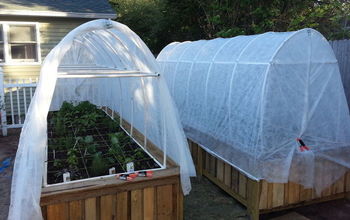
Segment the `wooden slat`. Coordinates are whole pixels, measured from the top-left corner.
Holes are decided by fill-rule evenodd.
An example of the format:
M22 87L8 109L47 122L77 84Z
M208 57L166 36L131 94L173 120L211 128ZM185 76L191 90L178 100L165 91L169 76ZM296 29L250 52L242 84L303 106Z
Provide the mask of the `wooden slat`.
M85 219L88 220L96 220L97 218L97 209L96 198L89 198L85 200Z
M193 161L196 167L197 167L198 163L198 155L197 155L198 153L196 144L192 143L194 144L191 144L191 150Z
M157 209L156 207L157 213L157 218L163 220L169 220L173 219L173 200L171 199L172 195L172 190L173 190L171 185L164 185L166 186L161 186L157 187Z
M289 203L288 204L289 200L289 196L288 191L289 193L289 187L288 183L283 184L285 185L284 188L284 205L288 205Z
M323 193L323 198L315 197L314 189L307 189L298 184L292 182L286 183L270 183L265 181L261 181L258 184L259 194L255 197L259 197L258 201L251 197L250 186L248 185L253 185L251 180L231 166L209 154L202 149L204 161L203 166L203 175L205 176L243 204L247 206L251 213L253 209L256 217L257 209L251 208L254 206L253 202L257 204L258 209L264 213L299 206L303 204L311 204L317 202L326 201L339 198L343 198L345 196L342 192L347 190L350 191L350 174L333 184L330 190L333 195L332 196L324 197L325 193Z
M270 209L273 207L273 184L268 182L267 189L267 208Z
M247 187L246 192L247 196L248 211L252 220L258 220L259 218L259 204L260 186L260 182L255 181L249 178L247 178Z
M110 220L115 218L115 209L116 203L115 205L116 195L111 194L113 195L109 195L101 196L100 201L100 219L103 220Z
M284 203L284 184L282 183L273 183L273 193L272 206L274 207L278 207L283 205Z
M298 202L300 198L300 185L292 182L289 182L288 185L288 204L293 204Z
M224 182L224 162L222 160L218 159L216 160L217 162L217 167L216 171L217 177L219 180L220 181Z
M59 204L49 205L47 207L47 220L67 220L69 219L68 213L69 215L68 203L57 203Z
M204 159L203 152L202 148L198 145L196 145L197 147L198 156L197 161L197 175L202 176L203 170Z
M345 184L344 188L346 195L345 193L345 198L348 200L350 200L350 172L348 171L345 175Z
M209 167L211 168L209 170L212 175L216 177L216 158L214 156L210 155L209 160L210 160L209 164L210 163Z
M155 191L154 187L149 187L144 189L143 190L143 203L144 205L143 210L143 214L144 220L153 220L155 216Z
M116 202L117 204L116 219L121 220L128 220L128 216L130 216L129 211L130 213L128 202L128 192L122 192L117 194L117 200Z
M231 174L232 170L231 172L231 166L229 164L225 163L224 164L224 181L225 185L228 185L226 186L231 187L231 183L232 179Z
M174 219L181 220L183 220L183 195L180 183L179 184L175 184L175 186L173 190L173 195L177 194L176 195L176 206L174 207L174 211L177 211L177 213L173 213L178 217ZM174 197L175 199L175 196Z
M143 203L142 195L142 191L140 188L139 190L135 190L131 191L131 220L142 220L143 214L143 210L142 201Z
M302 186L300 186L300 201L308 201L312 199L312 197L313 189L311 188L305 188Z
M322 197L326 197L331 195L332 193L332 188L331 190L332 186L328 186L330 187L325 188L322 192L320 196Z
M132 182L128 182L121 180L117 179L113 176L104 178L105 179L99 179L87 181L75 182L73 183L47 187L42 189L41 205L47 205L55 203L55 201L69 201L88 198L97 197L101 195L101 189L103 192L103 194L113 194L126 191L131 191L135 189L141 189L143 188L169 184L174 184L179 182L179 175L178 177L179 169L177 168L168 168L163 170L159 170L153 173L153 178L135 178Z
M83 201L81 200L77 200L69 202L69 219L72 220L83 220L84 218L84 210Z
M260 194L259 209L267 209L267 198L268 188L268 184L265 180L261 180L260 184L261 190L260 189Z
M246 198L247 192L247 177L244 175L240 173L239 174L239 187L238 185L239 195L240 195L244 198Z
M345 182L345 176L343 176L337 180L334 184L332 184L331 190L331 194L335 194L344 192Z
M346 176L346 177L345 184L346 182L345 188L346 192L350 192L350 172L348 171L345 176Z
M231 177L231 186L234 192L237 193L238 193L239 185L239 173L236 169L232 168Z
M208 173L210 170L210 157L209 153L205 152L205 164L204 168Z
M48 219L47 218L47 206L41 206L42 215L44 220Z

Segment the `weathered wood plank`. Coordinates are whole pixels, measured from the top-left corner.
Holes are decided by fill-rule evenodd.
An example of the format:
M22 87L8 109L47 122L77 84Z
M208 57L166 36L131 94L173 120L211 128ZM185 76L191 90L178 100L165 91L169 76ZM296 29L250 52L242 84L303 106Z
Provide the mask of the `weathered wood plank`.
M203 152L202 148L198 145L197 146L198 157L197 160L197 174L198 176L202 176L203 170L204 159Z
M209 170L212 175L216 177L216 158L214 156L210 155L210 168Z
M260 187L260 182L252 180L253 179L247 178L247 198L248 210L250 214L251 219L254 220L258 220L259 218L259 205Z
M208 173L210 170L210 157L209 153L205 152L205 164L204 168Z
M284 184L282 183L273 183L273 193L272 206L274 207L278 207L283 205L284 203Z
M143 203L142 194L142 190L140 189L136 190L131 191L131 220L142 220L143 216L143 208L142 201Z
M228 185L226 186L231 187L231 183L232 179L231 175L232 171L231 172L231 167L228 163L224 163L224 181L225 185Z
M158 186L156 190L157 196L157 206L156 211L157 209L157 215L158 219L165 220L169 220L173 219L173 202L171 198L172 194L172 190L173 190L171 185L167 185L163 186Z
M156 186L170 184L174 184L178 182L178 168L167 168L169 169L160 170L153 173L153 178L136 178L131 182L127 182L122 180L118 180L113 176L95 180L78 182L69 184L65 184L56 186L52 186L42 189L41 205L47 205L55 203L55 201L70 201L74 200L83 199L100 196L102 189L104 194L112 194L127 191L131 191L135 189L139 189L143 188Z
M239 187L238 185L239 191L239 195L240 195L244 198L246 198L247 194L247 177L244 175L243 174L239 173Z
M128 204L129 196L128 197L128 192L122 192L117 194L117 202L116 200L117 206L116 215L116 219L121 220L128 220L130 215L130 208Z
M89 198L85 200L85 219L88 220L96 220L97 218L97 207L96 198Z
M144 220L151 220L155 219L155 191L154 187L149 187L144 189L143 190L143 206L144 204L143 210L143 214Z
M69 219L72 220L83 220L84 218L84 208L83 201L81 200L77 200L69 202Z
M300 201L310 201L312 198L313 193L313 189L311 188L306 188L301 185L300 188Z
M103 220L107 220L114 219L115 217L115 210L116 203L115 205L116 195L111 194L113 195L109 195L101 196L100 201L100 219Z
M300 185L292 182L289 182L288 185L288 204L293 204L298 202L300 198Z
M267 207L267 198L268 188L268 184L265 180L261 180L260 184L261 190L260 189L260 194L259 209L267 209L268 205Z
M331 194L335 194L344 192L345 182L345 176L343 176L337 180L333 185L332 183L331 190Z
M48 219L47 218L47 206L41 206L42 215L44 220Z
M183 200L183 196L182 189L180 184L175 184L175 187L173 187L173 195L177 194L176 195L176 199L177 197L176 203L176 207L174 203L174 210L177 210L177 213L175 213L177 216L177 220L183 220L183 202L184 204ZM174 197L175 199L175 196Z
M57 203L59 204L49 205L47 207L47 220L68 220L69 218L68 213L69 215L68 203Z
M239 187L239 174L238 170L237 170L233 168L232 167L231 178L231 186L234 192L237 193L238 193Z
M224 182L224 162L222 160L218 159L216 160L217 162L217 167L216 171L217 177L219 180L220 181Z
M268 181L267 188L267 208L270 209L273 207L273 183L269 183Z
M346 174L346 178L345 182L346 182L345 188L346 192L350 192L350 173L349 170Z

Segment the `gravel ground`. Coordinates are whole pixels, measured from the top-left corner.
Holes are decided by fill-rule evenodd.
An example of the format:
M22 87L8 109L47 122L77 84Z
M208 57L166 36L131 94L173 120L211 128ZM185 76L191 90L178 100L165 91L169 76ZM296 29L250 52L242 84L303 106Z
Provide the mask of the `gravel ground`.
M248 220L246 208L239 203L231 197L226 193L216 186L207 179L203 177L203 178L191 178L192 186L192 190L188 196L185 196L184 203L184 220L189 220Z
M10 158L11 163L9 167L5 168L1 171L0 172L0 220L4 220L7 219L8 212L8 208L10 201L11 176L13 167L13 164L18 144L18 139L20 131L19 129L10 129L7 137L3 137L1 133L0 136L0 168L2 165L3 161L9 158Z

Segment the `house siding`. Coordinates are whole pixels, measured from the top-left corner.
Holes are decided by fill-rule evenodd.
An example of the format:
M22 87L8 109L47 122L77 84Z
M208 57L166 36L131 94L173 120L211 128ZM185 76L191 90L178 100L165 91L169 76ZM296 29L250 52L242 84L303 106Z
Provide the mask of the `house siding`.
M41 56L42 61L45 59L46 55L50 52L53 47L57 45L64 36L70 31L83 23L91 20L92 19L69 18L53 18L31 17L1 16L0 21L32 22L39 22L39 32ZM35 78L39 77L40 69L40 62L39 64L25 65L13 65L15 64L8 65L4 64L2 65L4 73L5 80L10 78L13 79L22 79Z

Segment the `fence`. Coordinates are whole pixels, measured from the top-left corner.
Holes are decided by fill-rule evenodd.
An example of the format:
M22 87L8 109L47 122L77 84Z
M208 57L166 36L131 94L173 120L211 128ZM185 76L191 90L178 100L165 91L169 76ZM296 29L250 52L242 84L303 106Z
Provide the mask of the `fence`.
M347 100L347 102L350 109L350 41L348 38L347 40L343 40L331 41L329 42L332 47L336 57L337 58L340 71L344 89Z
M7 135L7 129L12 128L21 128L23 125L30 102L34 94L36 86L37 79L28 79L4 80L3 72L0 67L0 103L1 125L3 137Z

